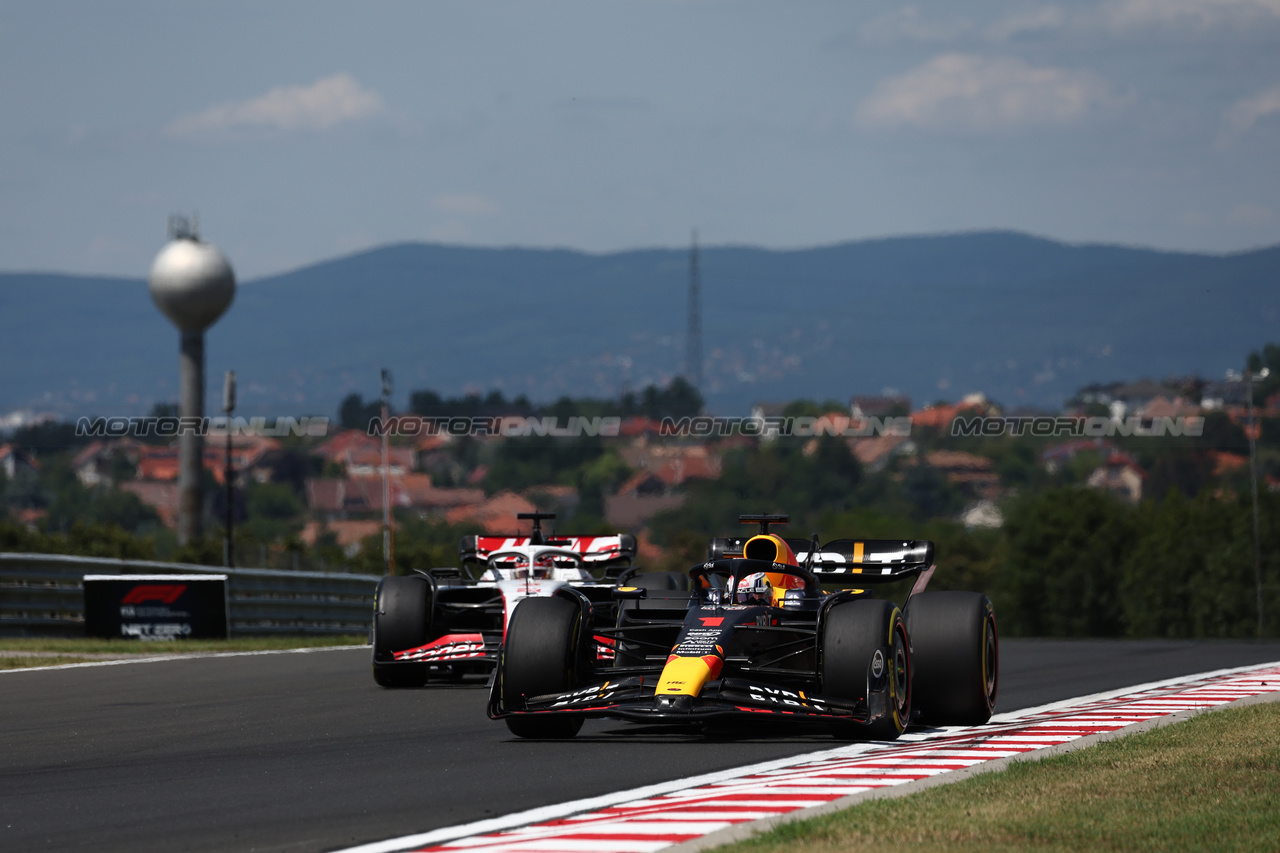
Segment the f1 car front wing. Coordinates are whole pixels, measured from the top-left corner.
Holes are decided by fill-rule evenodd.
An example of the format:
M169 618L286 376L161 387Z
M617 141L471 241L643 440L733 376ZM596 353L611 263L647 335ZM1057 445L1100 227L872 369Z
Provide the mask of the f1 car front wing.
M509 716L560 714L591 717L614 717L640 722L678 723L725 717L767 715L780 718L834 720L858 723L871 723L874 703L863 699L855 701L813 695L735 678L725 678L706 683L700 695L654 695L657 676L632 676L596 684L569 692L525 698L524 708L503 708L501 698L501 685L495 679L488 707L488 715L494 719Z

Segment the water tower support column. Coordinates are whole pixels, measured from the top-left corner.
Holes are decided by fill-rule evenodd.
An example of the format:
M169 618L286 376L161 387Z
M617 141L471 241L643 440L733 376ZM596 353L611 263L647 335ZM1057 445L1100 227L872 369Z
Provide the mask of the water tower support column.
M203 495L200 485L203 457L203 437L198 430L185 429L179 440L179 541L185 543L200 539L203 534ZM204 336L202 332L182 332L180 348L180 415L184 424L198 423L204 414Z

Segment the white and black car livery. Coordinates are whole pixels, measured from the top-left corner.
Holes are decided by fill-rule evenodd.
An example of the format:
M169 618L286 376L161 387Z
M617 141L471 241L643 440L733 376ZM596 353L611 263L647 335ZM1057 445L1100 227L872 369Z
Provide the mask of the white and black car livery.
M552 513L521 513L516 518L534 522L530 537L464 536L459 545L462 568L440 569L382 578L376 590L372 630L372 666L375 682L385 687L421 686L432 676L457 677L469 673L488 673L495 666L508 621L518 602L529 597L544 597L570 586L601 606L601 616L608 619L613 613L612 591L620 574L634 574L635 538L626 534L595 536L545 536L540 522L556 518Z

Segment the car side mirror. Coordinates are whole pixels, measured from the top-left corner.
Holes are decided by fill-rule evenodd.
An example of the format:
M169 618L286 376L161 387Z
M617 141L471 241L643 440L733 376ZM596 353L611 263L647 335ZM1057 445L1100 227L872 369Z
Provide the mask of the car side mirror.
M612 592L614 600L637 600L647 598L647 589L640 587L624 586L622 587L615 587Z

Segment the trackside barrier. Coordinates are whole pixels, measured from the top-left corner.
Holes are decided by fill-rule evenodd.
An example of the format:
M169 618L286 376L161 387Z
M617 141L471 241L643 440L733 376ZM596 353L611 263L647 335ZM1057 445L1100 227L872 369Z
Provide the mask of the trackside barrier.
M359 574L223 568L187 564L56 555L0 552L0 635L84 635L83 576L89 574L207 574L211 571L228 575L229 620L231 636L295 634L367 634L370 627L373 596L379 577Z

